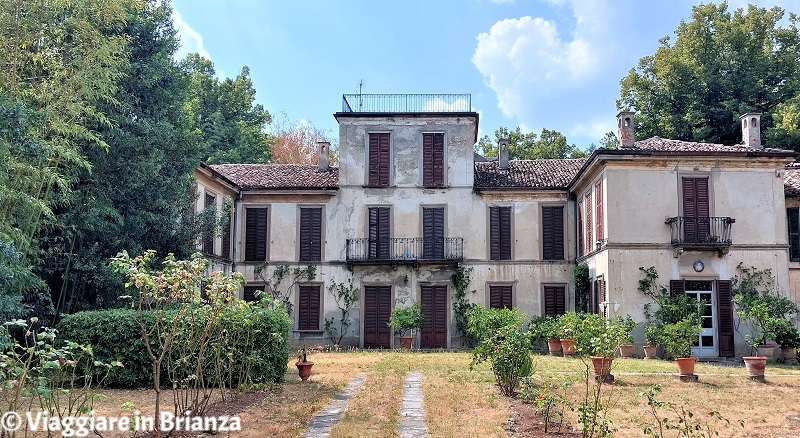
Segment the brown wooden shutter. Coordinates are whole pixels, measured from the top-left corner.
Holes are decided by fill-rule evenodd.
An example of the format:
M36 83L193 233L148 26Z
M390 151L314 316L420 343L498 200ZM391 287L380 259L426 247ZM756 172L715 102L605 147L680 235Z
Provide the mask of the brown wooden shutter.
M299 285L298 310L298 330L319 330L320 302L320 285Z
M423 133L423 185L427 187L439 187L444 185L444 133Z
M592 252L594 246L592 236L592 201L591 192L586 194L585 201L585 210L586 214L585 231L585 238L586 252L587 254Z
M369 161L368 186L384 187L389 185L390 177L390 133L369 133Z
M583 204L581 200L578 200L577 205L577 211L578 215L577 222L577 230L576 234L578 238L578 243L577 248L578 256L582 256L585 250L584 241L584 235L583 226L584 220Z
M245 301L252 302L256 301L261 298L256 296L258 291L263 291L265 286L244 286L243 291L243 300Z
M670 296L674 298L685 294L685 280L670 280Z
M204 230L203 240L202 247L202 251L204 254L213 255L214 253L214 234L208 230ZM204 199L204 211L212 208L216 209L216 197L206 192Z
M490 291L489 308L494 309L500 309L504 308L508 309L512 309L513 305L512 298L513 287L510 285L490 285Z
M734 344L733 304L732 289L732 282L729 280L717 280L717 302L719 353L720 357L735 357Z
M602 241L604 238L604 229L602 207L602 182L598 182L595 186L595 199L596 209L595 213L596 227L596 240Z
M223 226L224 230L222 236L222 250L221 255L224 259L229 260L231 259L231 228L232 224L229 217L228 222Z
M607 296L606 283L605 278L601 276L598 281L599 285L599 303L606 303L601 306L598 306L599 310L598 313L604 317L607 317L607 310L608 306L607 301Z
M511 207L490 207L490 259L495 260L511 260Z
M267 221L267 208L249 208L246 210L245 229L245 261L258 261L256 262L266 261L267 233L268 226Z
M796 208L787 208L788 226L788 232L790 252L790 261L800 261L800 219L799 215L800 209Z
M368 211L369 221L368 240L369 238L369 257L375 259L388 259L390 254L390 207L370 207Z
M364 348L390 348L391 344L391 330L387 324L391 313L391 286L364 286Z
M600 289L600 279L595 279L589 292L588 308L588 313L597 314L599 313L598 297Z
M542 207L542 223L543 235L542 239L543 245L543 260L564 260L564 254L563 213L563 207L560 206L556 207Z
M421 348L447 348L447 286L421 286L421 309L426 321L421 331Z
M544 286L544 313L545 315L554 317L566 313L565 286Z
M500 260L500 227L499 222L500 212L499 207L490 207L490 259L495 260Z
M321 261L322 217L322 208L300 208L300 252L299 261L305 262L310 261Z
M428 259L442 259L444 256L444 208L433 208L423 207L423 258Z
M710 212L708 182L708 178L682 178L684 221L684 241L688 243L701 243L706 241L710 232L710 223L709 216Z

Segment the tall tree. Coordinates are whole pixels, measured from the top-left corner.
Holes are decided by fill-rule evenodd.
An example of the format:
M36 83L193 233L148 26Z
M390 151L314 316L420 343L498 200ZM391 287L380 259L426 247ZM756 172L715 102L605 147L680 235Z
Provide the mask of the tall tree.
M311 123L305 120L291 122L285 112L281 112L273 121L272 131L275 138L271 148L271 162L277 164L316 164L318 160L317 153L318 141L330 141L332 136L325 130L316 127ZM333 144L329 150L330 163L335 165L336 157L334 152L338 147Z
M255 90L249 75L249 68L245 65L235 79L227 78L220 82L216 77L213 63L196 54L190 54L181 63L181 67L190 75L190 98L184 106L193 123L193 141L198 145L201 160L210 163L267 163L270 159L270 147L274 139L265 131L272 118L269 113L261 104L255 104Z
M523 159L527 160L534 159L577 158L586 156L573 144L568 144L565 136L558 131L543 129L540 135L533 133L522 133L520 126L511 131L502 126L494 132L495 140L491 140L488 135L484 135L476 145L476 151L488 157L498 157L498 141L505 138L509 140L509 159Z
M789 14L788 27L782 28L778 24L784 16L784 11L776 6L770 9L751 6L729 13L727 3L698 5L693 8L690 21L679 23L674 43L666 36L654 55L641 58L638 64L621 82L621 96L617 103L618 109L634 109L640 113L636 120L638 138L659 136L685 140L735 144L740 143L739 115L749 112L762 112L762 132L768 146L800 150L797 118L800 93L800 35L795 14Z

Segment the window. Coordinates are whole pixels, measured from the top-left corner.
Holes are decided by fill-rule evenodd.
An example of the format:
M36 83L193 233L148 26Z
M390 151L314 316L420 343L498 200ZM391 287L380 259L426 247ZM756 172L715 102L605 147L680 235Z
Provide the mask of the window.
M489 309L513 309L512 296L513 289L511 285L489 285Z
M444 208L433 208L423 207L423 259L444 259Z
M266 261L267 255L268 208L246 208L245 223L245 261L255 261L257 262Z
M597 277L594 283L594 289L590 299L590 306L589 313L596 313L606 318L606 283L602 275Z
M390 133L369 133L369 147L368 186L377 187L384 187L389 186L390 182Z
M566 313L566 290L565 286L561 285L559 286L544 286L544 315L555 317Z
M223 225L222 244L222 250L221 255L224 259L229 260L231 259L231 221L229 216L227 220Z
M490 260L511 260L511 207L490 207Z
M799 216L800 208L787 208L788 224L788 229L790 256L790 261L800 261L800 214Z
M602 182L597 182L595 186L595 218L596 222L595 225L596 229L595 236L597 241L602 241L604 238L603 215L602 208Z
M707 241L710 231L710 222L709 193L708 178L688 178L684 177L682 180L682 190L684 225L684 241L688 243L699 243Z
M203 254L212 255L214 254L214 236L213 229L204 229L207 227L203 227L203 233L202 252ZM216 217L216 197L213 195L206 192L204 198L204 211L213 212Z
M564 260L563 206L557 206L553 207L542 207L542 224L543 260Z
M300 285L298 292L298 330L320 330L320 295L321 287L318 285Z
M423 186L428 187L439 187L444 185L444 133L423 133Z
M591 191L585 195L585 248L587 254L593 252L592 225L592 197Z
M577 211L578 215L577 222L577 235L578 241L577 248L578 256L582 256L584 253L584 242L583 219L584 215L583 208L583 204L581 200L578 200L577 205Z
M390 245L390 207L370 207L368 210L368 257L371 259L389 259Z
M263 286L244 286L243 293L243 301L253 302L261 299L261 293L263 293L265 287Z
M321 261L322 221L322 208L300 208L300 236L299 261L303 262L312 261Z

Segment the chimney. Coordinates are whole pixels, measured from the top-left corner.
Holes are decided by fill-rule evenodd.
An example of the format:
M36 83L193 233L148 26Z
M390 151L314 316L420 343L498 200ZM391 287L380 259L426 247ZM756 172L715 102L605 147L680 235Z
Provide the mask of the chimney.
M505 138L503 139L499 139L498 146L499 165L499 169L504 170L508 169L509 151L509 140Z
M318 141L318 171L329 171L329 156L330 142L326 141Z
M760 119L761 113L747 113L740 116L742 127L742 138L745 146L755 149L763 149L763 146L761 142L760 127Z
M618 139L620 147L625 148L632 148L634 145L634 112L630 111L621 111L617 114L618 124Z

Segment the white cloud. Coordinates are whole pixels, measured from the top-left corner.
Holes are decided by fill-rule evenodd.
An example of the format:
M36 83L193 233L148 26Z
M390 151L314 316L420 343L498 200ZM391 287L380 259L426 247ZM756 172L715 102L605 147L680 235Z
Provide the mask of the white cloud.
M172 14L173 23L181 42L181 46L175 54L175 58L179 60L184 58L188 53L197 53L202 57L210 60L211 57L204 47L203 36L182 19L181 15L173 5Z
M596 144L607 132L615 132L616 126L613 120L609 117L603 117L602 120L596 120L585 123L578 123L572 126L567 130L566 134L568 138L575 137L583 137L591 139Z
M524 122L540 100L551 98L561 90L574 89L596 74L609 47L603 43L605 36L613 26L608 19L608 7L605 0L549 0L550 5L571 7L575 20L574 30L569 36L560 32L555 22L539 17L524 17L499 21L493 25L489 31L478 35L478 43L472 59L473 64L484 77L484 82L497 94L498 106L506 117L519 119Z

